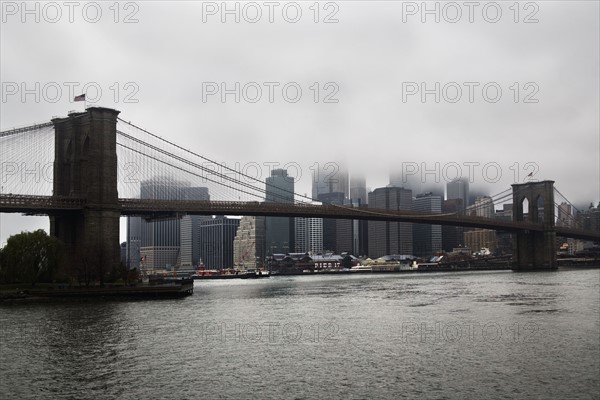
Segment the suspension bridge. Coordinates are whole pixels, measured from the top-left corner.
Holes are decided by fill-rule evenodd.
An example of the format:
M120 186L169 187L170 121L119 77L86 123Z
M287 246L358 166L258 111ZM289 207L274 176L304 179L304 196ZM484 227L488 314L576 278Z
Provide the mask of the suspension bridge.
M0 195L0 212L50 216L50 232L65 243L67 250L67 263L75 263L93 249L99 256L95 262L114 265L119 263L119 216L141 216L148 219L178 218L184 215L219 215L308 217L407 222L500 230L513 233L513 269L551 269L556 267L556 236L595 241L600 241L600 232L585 230L571 223L570 227L555 226L555 193L563 197L553 186L553 181L518 183L491 198L496 202L512 200L514 218L510 221L475 216L464 212L436 213L354 207L330 204L316 205L312 198L280 188L274 188L257 178L226 166L119 118L119 111L101 107L91 107L83 112L73 112L63 118L53 118L51 122L32 125L0 132L0 154L2 161L2 191ZM160 192L141 194L141 182L154 180L181 193L174 197ZM185 188L207 187L211 200L202 199L183 193ZM266 202L268 192L275 201Z

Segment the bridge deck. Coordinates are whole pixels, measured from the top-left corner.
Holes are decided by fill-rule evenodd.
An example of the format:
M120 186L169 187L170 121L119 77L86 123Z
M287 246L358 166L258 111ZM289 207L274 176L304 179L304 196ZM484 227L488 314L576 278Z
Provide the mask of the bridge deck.
M455 213L435 214L404 210L397 211L369 208L368 209L334 205L287 204L280 203L207 201L184 201L137 199L118 199L117 209L122 215L152 218L172 218L184 215L230 215L308 217L407 222L442 225L460 226L517 232L526 230L535 231L544 231L540 223L504 221L480 217L468 216ZM92 204L88 204L82 199L63 197L2 194L0 198L0 212L36 214L45 214L50 215L59 213L80 211L86 208L97 208ZM600 240L600 233L560 227L556 227L556 234L560 236L591 240Z

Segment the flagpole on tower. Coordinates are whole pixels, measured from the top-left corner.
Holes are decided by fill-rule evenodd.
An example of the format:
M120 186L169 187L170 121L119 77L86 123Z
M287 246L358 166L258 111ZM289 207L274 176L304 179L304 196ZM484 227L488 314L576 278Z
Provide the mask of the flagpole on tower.
M75 102L82 101L84 102L84 112L87 106L86 98L86 94L85 93L75 97L74 100Z

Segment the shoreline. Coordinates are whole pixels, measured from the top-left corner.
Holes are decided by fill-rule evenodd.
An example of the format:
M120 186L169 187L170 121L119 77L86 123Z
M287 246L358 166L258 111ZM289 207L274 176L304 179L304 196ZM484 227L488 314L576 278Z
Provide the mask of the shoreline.
M115 285L84 287L67 287L63 284L39 284L33 287L14 284L0 285L0 302L7 302L76 299L95 299L102 298L115 300L122 299L170 299L187 297L193 294L194 281L199 280L243 279L238 276L232 275L225 275L221 276L209 276L184 278L165 283L153 284L144 283L133 286ZM391 271L387 270L337 271L272 273L271 277L306 276L315 277L325 275L354 275L361 274L376 275L409 274L445 272L490 271L504 271L511 270L511 266L497 266L459 267L447 266L416 270L401 270ZM592 269L600 269L600 264L568 264L558 266L554 269L537 271L585 270Z
M58 299L73 298L77 299L86 298L139 298L154 299L177 298L185 297L193 294L193 280L189 279L180 279L182 280L156 284L149 284L143 283L132 286L118 285L94 286L87 287L83 286L71 287L64 287L64 284L39 284L39 286L26 286L18 285L19 287L15 289L16 284L4 285L0 285L0 301L9 301L31 299Z

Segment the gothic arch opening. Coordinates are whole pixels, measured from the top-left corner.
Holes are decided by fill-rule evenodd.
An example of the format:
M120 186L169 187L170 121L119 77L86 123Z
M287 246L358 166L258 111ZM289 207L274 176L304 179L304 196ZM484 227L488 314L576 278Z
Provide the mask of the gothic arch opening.
M526 221L530 220L529 211L529 201L527 197L524 197L521 201L521 221Z

